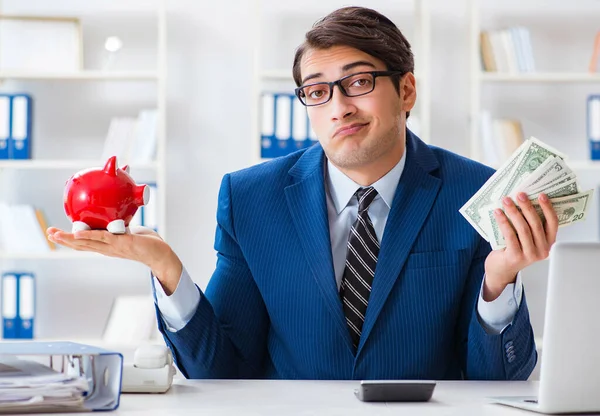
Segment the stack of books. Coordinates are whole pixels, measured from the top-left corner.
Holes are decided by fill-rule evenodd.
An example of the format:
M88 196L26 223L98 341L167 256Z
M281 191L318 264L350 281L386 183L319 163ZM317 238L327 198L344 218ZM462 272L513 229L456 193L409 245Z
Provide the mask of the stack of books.
M9 253L45 253L56 249L55 244L49 241L46 237L46 230L48 225L42 210L26 204L8 204L0 201L0 250Z
M523 144L524 140L524 135L521 122L513 119L492 119L491 114L487 111L481 111L481 139L483 159L483 163L493 167L497 167L507 160L513 152Z
M480 34L480 45L483 69L490 72L525 73L535 72L535 65L529 30L523 27L518 26L494 31L482 31Z

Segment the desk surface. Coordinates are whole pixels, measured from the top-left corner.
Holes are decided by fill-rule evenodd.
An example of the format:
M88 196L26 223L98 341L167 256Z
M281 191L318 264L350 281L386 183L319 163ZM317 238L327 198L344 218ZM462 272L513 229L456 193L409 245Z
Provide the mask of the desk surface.
M538 382L438 382L431 401L426 403L364 403L355 398L354 391L359 382L347 381L275 381L177 380L167 394L122 394L120 408L108 414L133 416L182 415L188 416L194 414L207 416L252 415L260 416L303 415L349 416L358 415L376 416L381 415L443 415L447 416L528 415L536 415L529 412L489 403L488 396L504 396L536 395Z

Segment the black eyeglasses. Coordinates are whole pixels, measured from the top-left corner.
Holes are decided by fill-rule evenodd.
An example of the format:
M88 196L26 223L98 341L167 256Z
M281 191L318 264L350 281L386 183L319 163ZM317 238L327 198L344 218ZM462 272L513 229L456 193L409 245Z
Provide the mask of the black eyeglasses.
M295 94L304 106L315 106L324 104L330 101L333 95L333 86L338 86L342 94L348 97L355 97L368 94L374 90L376 77L384 76L403 75L402 71L369 71L367 72L360 72L346 76L336 81L330 82L320 82L299 87L295 89Z

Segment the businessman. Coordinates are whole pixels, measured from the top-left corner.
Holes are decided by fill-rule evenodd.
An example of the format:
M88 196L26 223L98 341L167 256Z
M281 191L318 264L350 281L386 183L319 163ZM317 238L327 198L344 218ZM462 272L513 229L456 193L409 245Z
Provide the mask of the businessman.
M182 374L190 378L376 379L527 379L538 360L519 270L547 257L556 236L558 221L546 197L539 197L547 222L543 225L527 198L504 199L504 210L495 213L507 243L506 249L494 251L457 211L493 173L492 169L442 149L424 144L405 124L417 97L412 54L409 43L390 19L370 9L351 7L334 11L314 25L295 54L293 69L297 97L305 106L320 143L306 150L224 176L219 193L215 246L218 261L205 293L195 286L178 257L158 235L143 229L116 236L101 230L80 231L74 235L54 228L48 229L48 239L78 250L86 250L142 262L151 269L159 326Z

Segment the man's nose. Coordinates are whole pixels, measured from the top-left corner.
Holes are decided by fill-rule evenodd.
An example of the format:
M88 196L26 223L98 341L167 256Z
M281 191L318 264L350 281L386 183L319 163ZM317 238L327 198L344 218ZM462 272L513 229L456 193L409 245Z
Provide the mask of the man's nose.
M356 107L353 103L352 98L346 96L341 92L340 87L337 85L333 87L332 97L330 102L331 120L342 120L348 117L353 115L356 111Z

